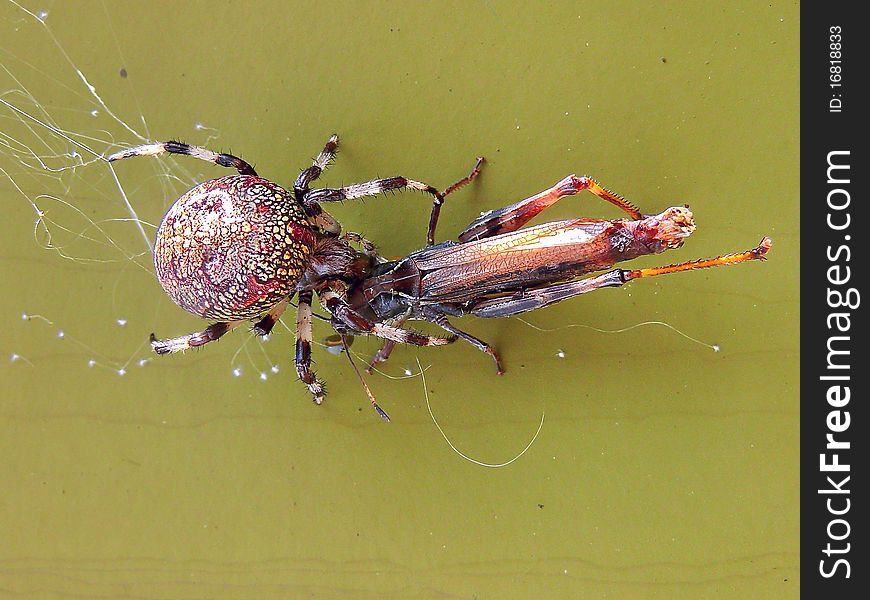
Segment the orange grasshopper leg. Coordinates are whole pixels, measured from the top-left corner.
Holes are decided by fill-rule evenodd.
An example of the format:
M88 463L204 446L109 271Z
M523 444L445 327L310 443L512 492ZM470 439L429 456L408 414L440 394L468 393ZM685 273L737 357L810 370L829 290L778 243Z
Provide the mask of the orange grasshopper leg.
M623 271L623 276L626 281L643 277L648 277L697 269L736 264L750 260L763 260L765 254L772 248L772 240L768 237L764 237L756 248L745 252L733 253L709 259L704 259L660 267Z

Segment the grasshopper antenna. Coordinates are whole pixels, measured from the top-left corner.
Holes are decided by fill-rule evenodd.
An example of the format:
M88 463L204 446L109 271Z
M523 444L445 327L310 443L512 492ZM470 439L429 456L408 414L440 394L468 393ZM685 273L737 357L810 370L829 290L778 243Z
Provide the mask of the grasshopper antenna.
M353 360L347 340L347 336L341 333L341 342L346 355L352 367L363 387L373 407L383 420L387 422L392 421L388 415L377 403L374 396L362 375Z

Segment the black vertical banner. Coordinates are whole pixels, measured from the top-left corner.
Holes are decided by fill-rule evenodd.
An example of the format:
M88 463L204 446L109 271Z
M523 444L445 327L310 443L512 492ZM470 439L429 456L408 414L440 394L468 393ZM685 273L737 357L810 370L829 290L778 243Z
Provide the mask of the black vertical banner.
M870 575L866 547L870 539L865 527L868 495L858 490L867 488L867 411L862 408L867 399L867 380L870 375L870 365L862 349L867 340L863 317L868 265L866 249L870 243L866 225L867 138L870 130L866 123L867 97L868 31L855 3L822 2L802 5L801 22L801 466L801 588L808 598L850 598L865 597Z

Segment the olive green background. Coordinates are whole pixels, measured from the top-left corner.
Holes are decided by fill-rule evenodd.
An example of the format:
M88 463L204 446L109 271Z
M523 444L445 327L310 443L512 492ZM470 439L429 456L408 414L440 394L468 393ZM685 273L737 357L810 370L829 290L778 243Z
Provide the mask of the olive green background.
M21 8L0 2L1 98L69 133L99 153L142 142L122 122L151 141L178 138L243 156L268 178L288 186L333 131L341 134L341 154L321 181L334 186L400 173L441 187L466 173L478 154L488 158L481 180L448 199L438 239L456 235L476 214L538 192L572 172L591 175L651 213L688 202L699 228L682 249L633 263L652 266L747 249L769 234L775 241L768 261L634 282L531 313L523 320L461 320L461 326L499 347L509 372L498 378L488 357L464 343L437 349L400 348L383 370L367 379L393 423L377 419L345 358L315 348L316 370L330 385L325 405L314 406L292 370L292 332L280 327L266 344L239 330L200 351L158 359L147 352L147 334L180 335L205 325L167 300L152 274L145 240L127 213L110 167L98 161L65 171L41 171L28 148L53 169L76 164L70 144L0 104L0 194L3 210L0 270L0 597L251 598L341 597L354 598L793 598L798 596L799 14L797 2L569 2L51 3L22 5L34 13L46 9L45 26ZM387 256L403 255L424 243L429 201L418 193L401 193L333 207L344 226L377 242ZM138 159L115 164L114 171L140 219L153 225L185 187L226 171L191 158ZM524 448L545 412L543 430L526 454L506 468L486 470L452 453L428 414L420 377L400 378L420 358L433 411L456 447L482 462L505 462ZM620 216L613 207L587 193L561 202L543 217ZM47 248L28 198L44 208L61 253ZM721 345L718 353L658 324L604 333L660 320L705 343ZM360 338L352 349L365 359L378 345ZM329 335L328 326L316 323L317 340ZM100 105L76 69L106 104Z

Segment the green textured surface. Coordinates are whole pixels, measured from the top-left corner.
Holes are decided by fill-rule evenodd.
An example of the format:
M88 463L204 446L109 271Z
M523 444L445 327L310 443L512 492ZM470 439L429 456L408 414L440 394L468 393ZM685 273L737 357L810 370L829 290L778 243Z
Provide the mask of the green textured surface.
M263 175L287 186L335 130L343 150L322 181L331 186L399 174L442 186L467 172L478 154L489 159L478 184L451 197L441 216L440 239L454 235L480 212L541 191L569 173L589 174L649 212L689 202L700 227L682 249L634 263L651 266L752 248L764 234L775 239L769 261L641 281L550 307L519 320L463 320L462 326L501 349L508 373L497 378L489 358L467 345L425 350L398 349L384 371L394 377L423 363L433 410L457 448L481 461L506 461L523 448L546 413L541 435L522 458L503 469L483 469L452 453L428 415L421 380L369 376L370 386L394 421L386 426L372 411L346 360L316 348L316 370L330 385L325 405L314 407L291 367L292 333L282 328L264 345L238 331L196 353L148 360L147 334L179 335L204 325L169 302L154 279L144 239L129 218L110 168L99 162L60 172L37 169L31 150L53 169L75 163L71 145L0 104L0 282L0 596L169 598L422 597L479 598L794 598L798 596L799 16L798 3L551 3L531 11L505 2L469 3L25 3L34 12L48 10L44 26L13 3L0 0L0 98L73 134L99 153L140 142L124 123L149 140L177 138L241 155ZM429 201L406 192L334 208L345 227L375 240L389 257L405 254L424 242ZM140 158L114 166L122 188L142 221L153 224L188 185L226 172L196 160ZM619 216L615 209L588 194L561 202L544 217ZM47 250L28 198L45 210L59 251ZM721 349L718 353L658 324L602 333L659 320ZM377 345L358 339L353 350L366 357ZM318 340L331 333L316 323Z

